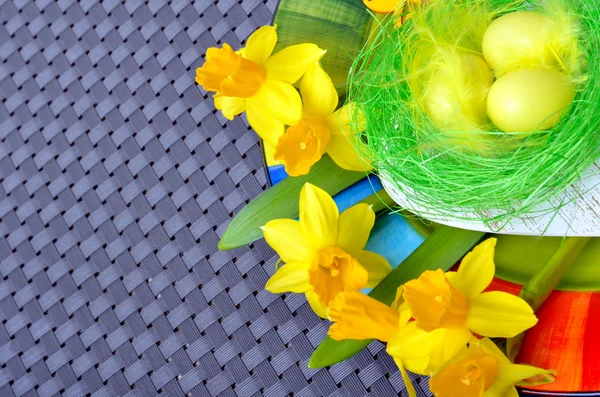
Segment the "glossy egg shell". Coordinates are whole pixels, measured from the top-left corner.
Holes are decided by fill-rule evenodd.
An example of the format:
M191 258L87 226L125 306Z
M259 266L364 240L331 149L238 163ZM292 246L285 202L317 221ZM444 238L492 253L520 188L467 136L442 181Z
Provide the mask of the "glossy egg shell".
M569 104L573 101L575 94L574 85L566 75L556 70L548 68L540 68L536 69L520 69L506 74L499 78L491 87L487 100L487 113L494 124L501 130L507 132L529 132L547 130L559 122Z
M485 32L482 43L482 51L485 59L498 76L518 68L532 68L552 64L555 59L549 45L556 34L554 24L549 17L541 13L530 11L522 11L507 14L493 21Z

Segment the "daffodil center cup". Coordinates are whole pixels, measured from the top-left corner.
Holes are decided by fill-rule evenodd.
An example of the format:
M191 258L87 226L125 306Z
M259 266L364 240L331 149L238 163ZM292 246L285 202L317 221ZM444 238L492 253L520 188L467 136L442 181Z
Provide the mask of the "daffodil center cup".
M319 160L325 151L326 147L330 140L331 136L327 122L323 117L317 116L303 118L295 125L288 128L287 132L279 138L274 157L277 160L281 161L285 164L287 172L292 176L296 176L308 173L311 166Z
M417 326L422 329L429 332L439 328L445 328L454 329L463 327L465 325L468 311L468 301L466 297L450 283L445 274L442 270L438 269L437 271L427 271L421 275L418 279L410 281L404 285L404 298L411 310Z
M319 250L315 258L309 271L309 283L313 288L319 299L324 305L328 306L333 299L347 287L356 290L366 287L368 279L368 273L357 260L338 246L331 246L326 248Z
M340 271L344 270L348 270L352 263L355 259L338 246L332 246L319 251L315 260L315 264L321 269L325 270L332 277L336 277L340 276Z
M265 68L257 63L245 58L241 55L233 51L229 45L224 44L222 48L212 48L208 49L204 65L196 71L196 80L205 90L215 92L220 96L247 98L253 96L260 88L266 77L266 72Z
M447 366L430 380L430 390L438 397L464 396L465 397L481 397L493 384L496 379L498 372L498 364L496 358L481 351L477 357L468 357L456 363Z

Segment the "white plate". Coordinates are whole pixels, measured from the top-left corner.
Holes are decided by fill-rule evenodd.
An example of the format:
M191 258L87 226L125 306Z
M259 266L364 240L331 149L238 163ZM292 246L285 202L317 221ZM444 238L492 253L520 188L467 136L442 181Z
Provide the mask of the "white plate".
M487 224L478 220L481 216L467 210L457 211L457 217L448 217L418 205L409 201L404 193L394 187L382 177L383 186L391 197L403 208L419 215L428 214L425 218L439 223L464 229L506 234L558 236L600 236L600 161L593 165L577 185L572 185L563 193L558 192L556 197L530 213L503 223L494 222ZM558 212L548 210L558 207L561 202L568 202ZM490 209L489 213L492 217L497 211ZM465 218L468 220L461 220L455 218Z

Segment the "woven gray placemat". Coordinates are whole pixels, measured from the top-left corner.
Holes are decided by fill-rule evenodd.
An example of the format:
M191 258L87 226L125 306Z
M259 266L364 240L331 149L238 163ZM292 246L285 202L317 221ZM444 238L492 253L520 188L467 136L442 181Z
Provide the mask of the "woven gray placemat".
M275 256L264 241L232 251L217 251L217 241L234 214L267 186L259 140L241 118L228 122L214 110L212 99L194 83L194 69L201 65L206 48L226 42L237 48L256 27L270 23L277 0L124 1L64 0L0 1L0 225L0 320L0 396L239 396L319 396L404 395L402 378L381 343L374 343L353 358L330 369L310 370L305 364L329 326L314 315L301 295L277 296L263 290L267 278L274 273Z

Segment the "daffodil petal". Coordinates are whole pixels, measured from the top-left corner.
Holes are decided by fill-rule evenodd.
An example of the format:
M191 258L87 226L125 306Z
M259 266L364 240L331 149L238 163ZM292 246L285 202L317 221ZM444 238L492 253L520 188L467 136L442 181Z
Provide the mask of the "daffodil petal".
M543 369L528 365L516 364L511 363L505 355L496 344L487 338L477 341L477 343L485 352L494 356L498 362L500 367L497 378L498 383L504 384L504 387L512 386L521 383L531 386L548 383L554 380L555 371ZM542 375L542 379L539 383L531 379ZM525 380L531 380L529 383Z
M495 357L499 365L504 366L512 364L512 363L506 356L502 350L493 342L488 338L478 339L473 337L470 343L473 343L480 347L487 353Z
M411 319L412 317L412 313L409 306L404 302L398 307L399 317L399 326L402 327L406 325Z
M372 169L371 164L365 156L364 150L359 154L355 148L353 142L355 134L364 130L366 124L362 115L353 102L344 106L327 118L327 120L331 133L331 139L326 150L333 160L342 168L355 171L368 171Z
M403 360L404 367L409 371L417 374L426 375L431 375L426 371L429 361L429 357L414 359L407 359Z
M447 280L456 288L455 284L454 284L457 274L457 272L453 271L449 271L445 273L446 275Z
M507 392L506 390L504 397L519 397L519 394L516 388L515 387L511 387Z
M435 331L445 331L444 333L440 332L440 338L434 345L427 370L430 372L435 372L450 359L453 357L463 349L464 349L471 338L473 334L466 328L460 328L456 329L439 329Z
M470 303L467 319L467 327L479 335L490 337L499 337L510 338L532 327L537 323L537 319L529 305L522 299L513 295L504 292L494 291L481 294L472 299Z
M376 253L367 250L363 250L355 254L355 257L366 270L368 273L368 279L367 288L373 288L379 284L392 270L391 266L384 257Z
M335 245L338 231L338 219L339 215L337 206L331 196L318 187L307 182L301 190L299 205L300 222L304 235L319 249Z
M305 293L306 298L313 311L320 317L326 319L328 318L328 311L326 305L322 304L317 295L314 291L310 290Z
M288 219L278 219L270 221L262 227L264 237L268 244L274 249L285 263L301 261L311 263L316 253L316 248L304 234L299 221Z
M263 143L264 153L267 164L268 167L276 165L281 164L281 162L277 160L274 159L274 155L276 148L276 147L272 145L265 141Z
M503 397L519 397L519 394L516 388L515 387L511 387L506 391ZM502 397L501 395L500 397Z
M263 26L256 31L248 38L246 47L243 49L242 56L259 64L263 65L272 53L277 41L276 26Z
M491 282L495 272L494 255L496 242L496 238L489 238L477 246L469 253L465 256L460 265L453 283L455 287L465 295L469 300L482 292Z
M267 79L277 80L291 84L299 80L309 67L322 58L326 51L321 49L316 44L300 44L287 47L273 55L265 62L264 66L267 71Z
M403 363L402 360L394 359L395 362L398 367L404 382L406 390L408 393L409 397L416 397L417 395L411 380L407 373Z
M327 117L328 125L332 134L340 136L348 137L352 136L354 132L351 125L351 116L348 105L345 105L339 109L332 114Z
M373 228L375 220L375 214L370 205L362 203L352 206L340 214L338 222L338 232L336 244L349 253L353 253L363 249L366 245L372 228Z
M229 120L233 120L235 116L240 114L245 111L246 107L245 101L243 98L227 97L223 96L219 97L214 96L214 102L215 108L221 111L225 118Z
M540 368L528 365L518 364L510 364L510 365L502 367L498 375L498 382L512 385L527 386L535 386L543 384L547 384L553 382L554 380L555 371ZM539 381L535 382L535 378L539 378Z
M436 330L431 332L427 332L417 327L414 321L401 328L387 344L387 351L392 357L404 360L429 358L434 345L441 340L439 331L445 330Z
M251 98L258 103L261 108L281 122L286 125L294 125L299 121L302 116L302 102L298 91L290 84L274 80L266 80L261 86L258 92Z
M366 122L364 115L354 103L348 103L337 110L337 111L327 118L329 126L333 134L338 135L351 136L357 133L365 131L366 126Z
M472 334L466 329L437 329L431 332L427 332L417 327L415 322L410 322L404 327L388 342L387 351L391 356L397 359L401 359L407 368L413 372L423 375L428 375L436 370L465 347ZM408 365L414 360L418 360L413 362L426 366L414 368Z
M476 342L486 353L495 356L500 368L497 378L497 383L503 386L503 388L511 387L515 385L528 387L541 385L550 383L555 380L556 371L539 368L528 365L513 364L500 349L497 345L487 338L485 338Z
M269 144L276 147L279 138L284 134L284 124L261 106L261 103L254 98L246 98L246 114L248 122L258 135Z
M492 386L484 395L484 397L493 397L518 396L515 386L524 386L529 387L554 382L554 378L555 372L551 370L547 370L527 365L515 364L507 364L500 367L496 378ZM540 381L535 381L535 377L539 377ZM534 379L528 382L527 379Z
M326 148L326 152L339 167L347 170L363 172L371 170L372 168L366 161L361 158L356 150L345 136L332 134L329 142Z
M487 391L486 390L482 397L519 397L518 393L514 386L507 387L505 384L501 384L497 382L494 382Z
M273 276L266 283L265 289L273 293L282 293L287 292L304 293L310 290L311 288L308 281L308 274L309 264L298 262L291 262L293 263L288 263L279 268Z
M300 90L302 97L307 117L316 115L324 117L330 116L334 111L338 103L338 94L330 78L317 61L316 63L309 67L301 81Z

